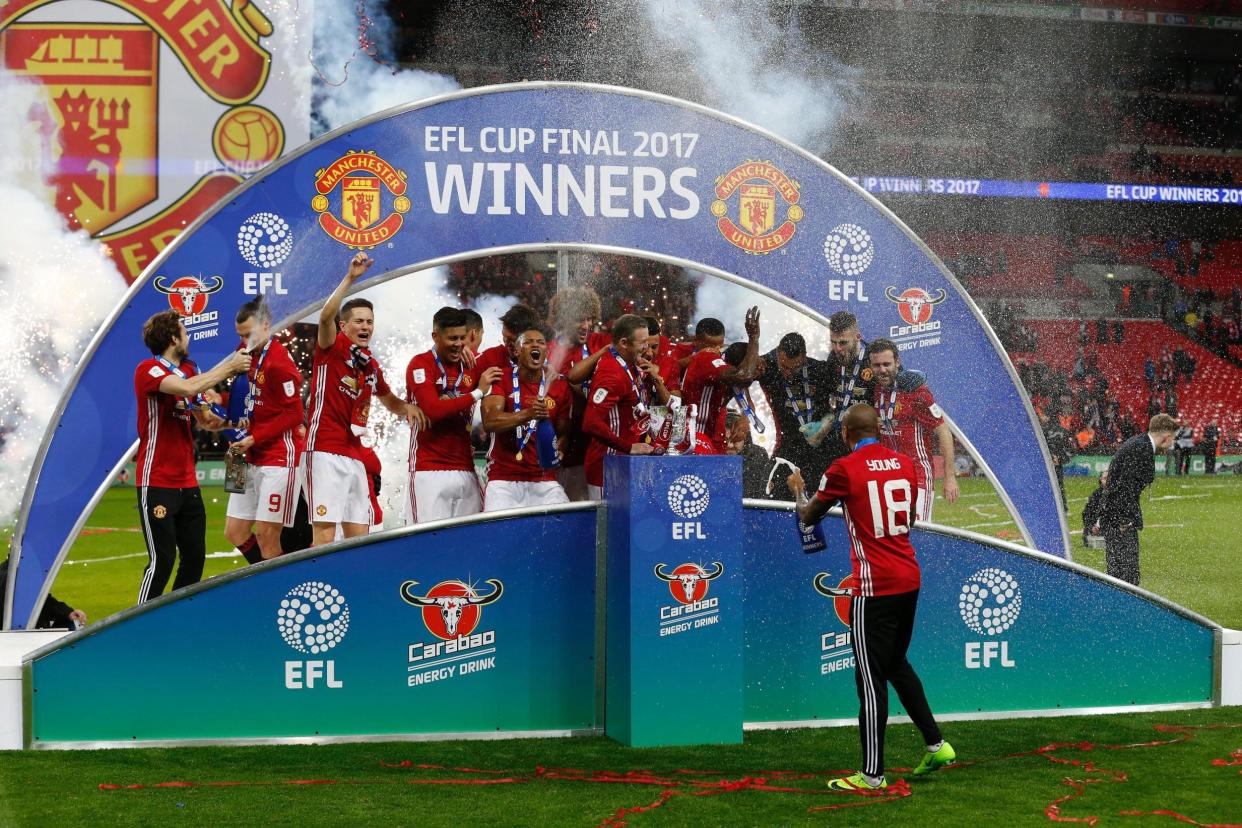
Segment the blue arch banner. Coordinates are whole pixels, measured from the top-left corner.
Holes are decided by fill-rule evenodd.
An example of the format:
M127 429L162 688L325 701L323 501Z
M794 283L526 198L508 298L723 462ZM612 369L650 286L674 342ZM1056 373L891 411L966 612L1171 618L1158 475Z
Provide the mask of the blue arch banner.
M148 268L97 335L59 405L34 465L14 540L5 623L19 629L29 625L90 508L136 443L132 369L146 355L139 334L145 318L170 306L181 313L191 334L191 357L209 366L233 349L232 316L240 303L266 294L275 317L286 324L318 305L334 290L353 251L365 248L377 262L359 288L439 263L503 251L556 248L609 250L660 259L745 283L821 319L844 308L856 313L865 339L888 335L902 346L904 365L926 371L939 403L998 488L1028 545L1065 557L1070 547L1054 479L1036 417L1000 344L965 291L920 240L883 206L830 166L804 150L734 118L687 102L633 90L579 84L535 83L474 89L398 108L326 135L257 175L176 239Z

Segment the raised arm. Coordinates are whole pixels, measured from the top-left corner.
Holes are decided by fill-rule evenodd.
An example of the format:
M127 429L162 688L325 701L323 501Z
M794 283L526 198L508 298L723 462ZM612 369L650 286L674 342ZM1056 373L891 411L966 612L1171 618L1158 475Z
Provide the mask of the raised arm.
M759 354L760 317L758 307L754 306L747 310L745 324L748 337L748 344L746 352L741 362L737 367L729 366L721 370L718 376L721 381L737 385L748 385L761 375L764 363Z
M351 260L346 274L326 302L319 315L317 342L320 348L327 349L332 347L336 340L338 331L336 323L336 318L344 298L352 287L374 262L365 252L358 252Z
M160 382L158 392L174 396L194 397L236 374L247 372L251 362L251 356L243 351L235 351L209 371L183 379L173 374L168 374Z
M566 376L566 380L573 385L579 386L593 375L595 368L602 357L609 349L605 347L598 350L587 358L575 364Z

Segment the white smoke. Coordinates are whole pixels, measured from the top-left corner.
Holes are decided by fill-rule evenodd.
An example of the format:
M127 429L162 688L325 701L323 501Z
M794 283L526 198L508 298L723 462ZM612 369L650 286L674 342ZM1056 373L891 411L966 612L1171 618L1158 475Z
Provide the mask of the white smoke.
M821 50L811 50L796 25L791 11L789 24L780 27L772 18L768 5L704 0L643 0L642 7L649 24L648 59L668 66L668 52L679 55L692 65L694 71L685 73L696 78L705 86L706 103L765 128L814 151L823 149L855 91L856 72L836 63L829 65Z
M419 70L398 69L387 63L392 51L392 22L382 13L360 18L361 7L353 0L316 0L314 64L317 72L313 132L333 129L385 110L459 89L460 85L453 77ZM374 350L396 395L403 397L405 368L412 357L431 348L432 315L442 306L460 306L458 298L445 288L446 268L436 268L406 275L355 294L374 303L376 322ZM403 525L407 483L408 426L380 405L372 406L370 442L383 464L380 503L388 527ZM477 309L484 317L485 331L498 341L499 317L513 300L487 296Z
M706 102L816 152L822 152L830 142L848 105L858 97L857 72L841 65L827 62L821 50L811 48L797 28L791 11L788 25L777 25L766 6L705 0L643 0L642 6L653 37L648 58L668 61L667 53L679 55L694 69L686 73L702 81ZM828 329L804 314L738 284L713 277L705 277L697 291L695 318L716 317L725 324L728 341L744 340L744 309L753 305L761 307L762 352L773 349L786 332L802 333L810 355L822 359L828 351ZM765 435L754 435L756 443L764 445L771 434L771 415L757 383L751 389L757 412L768 427Z
M11 522L19 505L36 451L66 382L94 332L125 291L125 282L100 246L84 231L69 231L62 216L51 206L54 200L42 177L42 144L29 111L45 104L39 87L0 71L0 122L9 126L0 131L0 199L8 212L0 227L0 305L8 317L0 329L0 523Z
M313 130L333 129L389 108L460 89L460 84L451 76L410 69L399 69L387 62L392 56L393 25L386 15L375 11L375 16L360 17L363 8L353 0L315 0L315 37L314 64L318 72Z

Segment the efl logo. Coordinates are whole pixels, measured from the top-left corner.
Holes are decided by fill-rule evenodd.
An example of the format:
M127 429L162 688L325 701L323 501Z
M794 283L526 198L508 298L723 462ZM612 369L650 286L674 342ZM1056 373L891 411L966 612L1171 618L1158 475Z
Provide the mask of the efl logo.
M822 634L820 644L820 675L827 675L843 670L853 669L855 662L852 651L852 634L850 630L850 610L852 596L860 585L857 579L852 573L839 580L836 586L830 586L830 574L825 572L816 574L813 580L813 587L817 593L832 600L834 613L844 628L844 632L831 631Z
M717 179L711 211L717 219L717 228L728 242L750 254L765 255L783 246L792 238L796 230L796 223L804 217L803 208L797 203L800 199L799 184L778 168L765 161L746 161ZM729 201L734 194L738 193L737 224L728 215L730 208ZM784 220L778 225L778 211L782 205L788 205Z
M654 575L668 584L671 595L678 604L660 606L660 636L675 635L690 629L712 625L718 622L719 598L708 598L709 582L723 575L724 567L721 562L713 562L711 571L698 564L686 562L667 572L667 564L661 563L654 566Z
M695 520L704 514L710 503L710 490L705 481L696 475L682 475L675 479L667 491L667 503L673 514L683 520L673 522L671 530L673 540L707 539L700 522Z
M324 582L309 581L292 588L281 601L277 613L277 625L283 639L292 648L302 653L324 654L342 642L349 626L349 608L339 590ZM343 687L343 682L335 678L335 663L331 660L285 661L285 688L290 689L310 689L316 687L316 680L322 678L326 687L336 689Z
M503 583L496 579L487 579L493 591L481 597L473 586L459 580L442 581L420 596L413 591L418 581L408 580L401 584L400 595L406 603L421 608L422 620L427 630L439 640L431 643L416 642L408 646L407 686L413 687L495 668L496 630L476 631L482 619L482 607L498 601L504 593Z
M959 612L964 623L977 635L998 636L1011 628L1019 617L1022 604L1021 590L1015 578L1000 568L989 567L976 572L964 584L959 597ZM1016 667L1008 652L1007 641L991 641L967 642L965 646L965 666L970 669L990 667L993 661L998 661L1003 668Z
M209 295L219 291L223 285L223 279L219 276L208 277L213 281L209 284L198 277L190 276L182 276L170 282L166 276L156 276L152 283L155 289L168 297L169 307L178 313L193 341L217 336L219 311L207 311Z
M853 223L845 223L836 226L826 237L823 247L824 256L830 268L838 275L852 277L860 275L867 270L874 260L876 251L871 235L863 228Z
M350 248L369 249L389 240L402 227L403 215L411 208L405 171L393 167L373 151L352 150L315 174L316 193L311 202L312 208L319 213L319 226L334 240ZM339 186L341 190L336 212L330 212L333 203L329 197ZM385 201L392 211L385 215ZM385 191L392 197L383 196Z
M238 251L245 261L261 272L243 272L243 292L249 295L258 295L267 293L286 294L287 290L282 286L282 274L274 269L284 262L292 252L293 240L290 228L283 218L271 212L259 212L247 219L239 228L237 238Z
M898 343L901 350L938 345L940 341L941 322L932 320L934 306L943 302L948 297L944 289L937 289L934 294L917 287L907 288L898 295L895 286L887 286L885 296L896 305L901 318L905 324L890 326L889 337Z

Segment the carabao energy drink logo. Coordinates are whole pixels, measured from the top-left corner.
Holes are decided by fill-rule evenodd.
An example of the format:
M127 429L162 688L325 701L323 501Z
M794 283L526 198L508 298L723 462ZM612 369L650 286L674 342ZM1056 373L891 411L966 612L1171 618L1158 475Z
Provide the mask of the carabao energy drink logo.
M103 241L124 276L131 281L176 235L240 181L281 154L285 140L284 126L275 114L251 103L267 84L272 57L258 42L273 33L273 25L251 0L191 2L184 0L109 0L107 5L41 0L0 1L0 43L5 71L41 84L47 107L33 114L39 125L56 205L71 227L81 227ZM203 95L228 107L212 126L204 119L202 129L212 129L212 146L219 161L229 170L209 172L183 192L160 192L158 143L161 93L160 42L169 46ZM74 22L13 22L43 5L61 12ZM133 14L136 23L94 22L80 18L107 13L107 6ZM167 206L141 223L118 231L128 217L158 201L168 201ZM185 101L179 111L164 114L182 125L195 102Z

